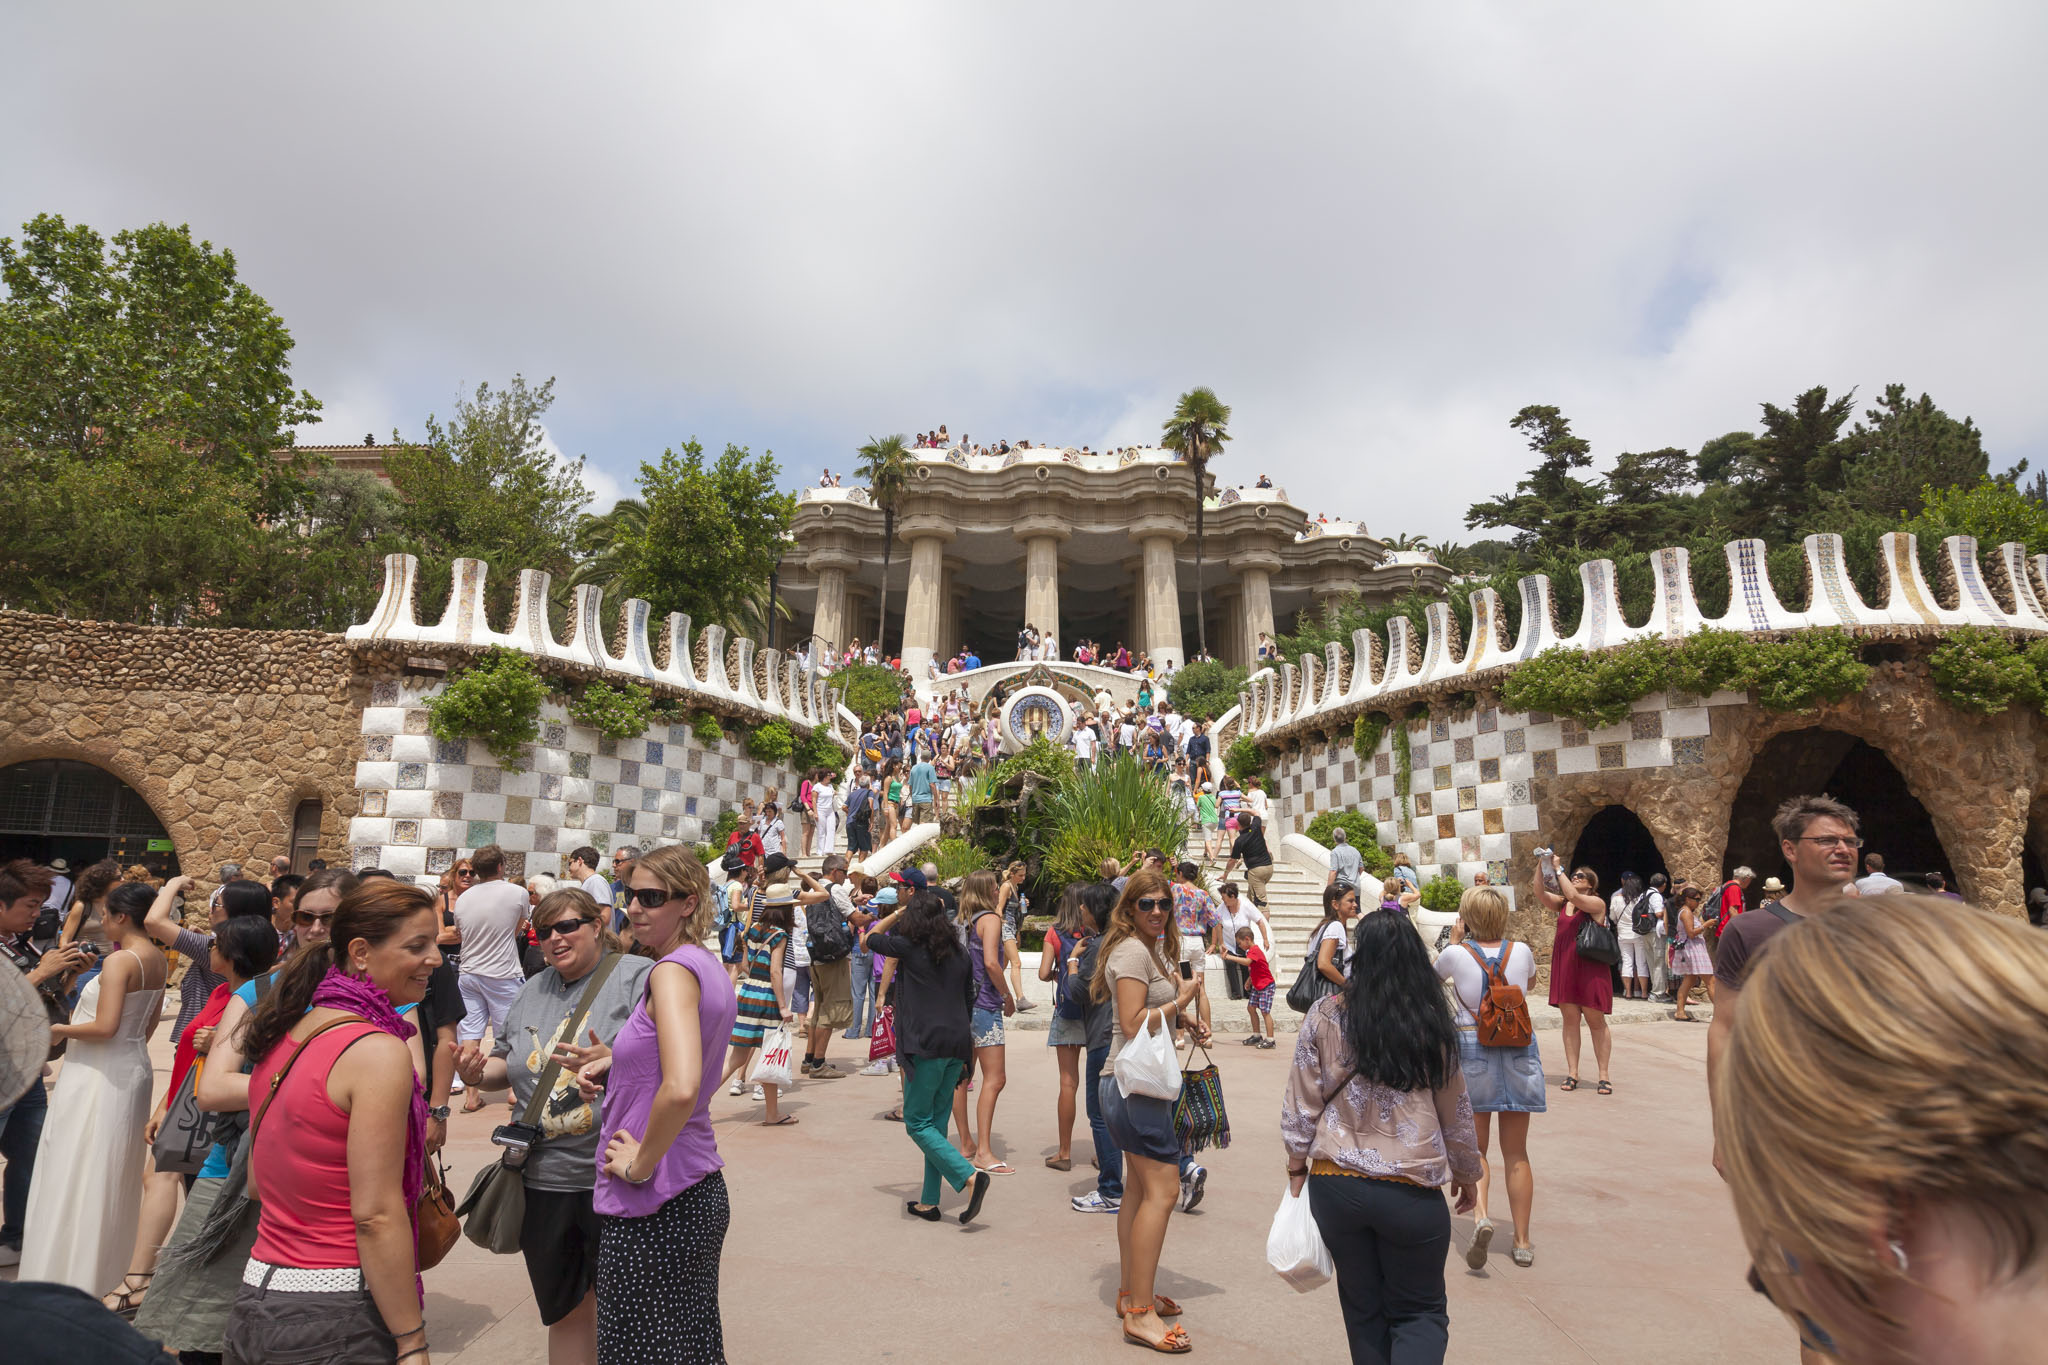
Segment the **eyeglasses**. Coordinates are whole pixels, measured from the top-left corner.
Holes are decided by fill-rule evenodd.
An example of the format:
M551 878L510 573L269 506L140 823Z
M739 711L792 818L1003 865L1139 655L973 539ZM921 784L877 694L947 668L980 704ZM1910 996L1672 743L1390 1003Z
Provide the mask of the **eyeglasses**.
M1153 897L1140 897L1135 904L1140 913L1149 913L1170 908L1172 903L1171 898Z
M594 919L571 916L566 916L543 926L535 926L533 933L537 944L544 943L557 934L566 938L581 928L596 923Z
M458 879L474 879L475 875L474 870L467 868L457 868L454 874Z
M324 914L315 914L303 911L294 911L293 918L295 924L304 927L328 923L333 919L335 912L331 911Z
M622 893L625 905L630 905L636 901L643 906L650 909L657 908L665 904L671 897L671 893L665 888L626 888Z
M1856 836L1802 836L1795 842L1807 842L1815 844L1824 850L1831 850L1840 848L1857 849L1863 846L1865 840Z

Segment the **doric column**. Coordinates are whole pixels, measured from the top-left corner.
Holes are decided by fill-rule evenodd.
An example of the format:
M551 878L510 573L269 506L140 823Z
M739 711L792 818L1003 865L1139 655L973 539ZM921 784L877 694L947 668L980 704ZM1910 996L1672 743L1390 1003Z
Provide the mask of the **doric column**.
M1242 592L1241 627L1244 644L1244 665L1255 666L1260 632L1271 636L1275 630L1271 593L1271 574L1280 568L1277 556L1263 553L1253 553L1233 557L1229 564L1238 575Z
M852 554L840 550L814 552L808 559L806 564L817 576L818 583L813 628L822 648L836 652L844 649L858 628L849 611L848 575L858 562Z
M1145 627L1143 648L1156 667L1171 661L1176 668L1184 662L1177 577L1176 546L1185 534L1178 524L1163 524L1159 519L1147 519L1132 528L1142 548L1142 593Z
M1059 517L1039 512L1022 517L1014 524L1013 533L1025 548L1024 585L1024 616L1020 625L1029 625L1060 639L1058 546L1071 534L1069 528Z
M901 657L912 678L922 684L926 676L926 666L942 646L944 594L944 547L953 532L942 524L920 518L908 518L899 524L899 533L909 542L911 551L908 589L906 597Z

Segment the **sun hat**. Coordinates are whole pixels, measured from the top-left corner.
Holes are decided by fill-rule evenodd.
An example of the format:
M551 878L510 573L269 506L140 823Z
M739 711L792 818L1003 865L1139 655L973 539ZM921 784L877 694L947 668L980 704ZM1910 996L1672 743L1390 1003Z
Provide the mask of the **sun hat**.
M1778 878L1774 876L1766 879L1762 887L1763 894L1779 894L1784 892L1786 888Z

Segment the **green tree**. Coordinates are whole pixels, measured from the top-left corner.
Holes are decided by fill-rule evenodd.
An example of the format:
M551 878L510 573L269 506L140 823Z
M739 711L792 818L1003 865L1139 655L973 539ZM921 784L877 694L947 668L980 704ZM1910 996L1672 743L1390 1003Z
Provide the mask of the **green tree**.
M604 590L606 615L614 613L623 595L617 589L628 573L634 546L645 536L648 516L646 504L638 498L621 498L608 513L582 515L578 523L574 546L580 558L568 585L572 588L592 583Z
M502 618L509 613L516 591L518 570L531 568L550 572L563 593L574 564L573 545L579 514L590 498L581 480L582 458L560 463L549 449L543 418L553 401L553 378L534 389L519 374L502 390L481 383L473 396L460 401L446 426L430 414L424 443L396 445L385 457L385 470L405 504L405 531L418 545L423 564L422 608L430 620L447 599L452 561L463 556L485 560L494 572L488 583L492 610Z
M779 489L780 468L770 452L754 457L747 448L728 444L716 460L706 463L701 444L693 439L678 450L665 450L657 464L642 464L638 480L645 513L631 513L615 531L623 570L614 583L621 595L647 599L657 615L685 611L696 625L716 623L742 633L759 635L767 623L766 586L785 547L784 536L795 510L795 497Z
M1212 661L1190 664L1175 673L1170 686L1170 696L1176 709L1195 720L1212 721L1238 703L1239 694L1245 683L1248 670Z
M1972 487L1924 488L1920 494L1921 510L1901 528L1916 535L1923 552L1937 545L1949 535L1971 535L1978 539L1980 553L2008 542L2025 544L2029 555L2048 554L2048 510L2007 483L1986 476Z
M1575 476L1572 471L1591 466L1591 443L1573 433L1568 420L1555 406L1531 405L1520 410L1508 425L1525 435L1530 449L1540 457L1537 465L1512 493L1471 505L1464 521L1469 528L1515 529L1514 545L1527 553L1541 544L1579 548L1595 542L1602 493L1598 483Z
M1163 424L1162 448L1178 452L1190 465L1194 480L1196 583L1196 617L1199 653L1207 656L1204 569L1205 534L1204 511L1208 463L1231 438L1227 428L1232 412L1209 387L1199 386L1181 395L1173 415Z
M1968 417L1958 421L1937 407L1926 393L1909 400L1903 384L1889 384L1877 405L1869 410L1844 441L1848 451L1841 500L1847 508L1888 519L1901 515L1911 518L1921 513L1925 490L1972 487L1989 474L1989 460L1982 443L1982 434Z
M860 458L855 473L866 481L871 500L882 512L884 524L882 576L878 607L878 623L874 638L879 657L886 659L886 607L897 510L907 485L911 458L905 436L897 434L871 439L856 451ZM831 642L842 649L845 642Z
M92 229L45 213L26 224L21 239L0 238L0 276L8 295L0 305L0 446L46 458L62 452L78 458L124 457L145 437L172 441L190 457L236 473L264 489L296 468L273 457L296 425L316 421L320 405L307 391L293 389L288 363L293 341L278 314L237 276L235 256L164 222L116 233L110 244Z

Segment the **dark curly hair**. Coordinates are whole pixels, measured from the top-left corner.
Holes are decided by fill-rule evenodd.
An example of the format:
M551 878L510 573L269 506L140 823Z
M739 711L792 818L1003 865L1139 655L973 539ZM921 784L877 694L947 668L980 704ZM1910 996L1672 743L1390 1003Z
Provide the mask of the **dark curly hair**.
M954 953L966 951L942 897L930 889L912 895L895 929L896 933L922 949L934 964L945 963Z
M1364 914L1359 923L1349 977L1342 995L1344 1013L1343 1028L1357 1074L1372 1082L1400 1092L1441 1089L1455 1072L1458 1044L1454 1021L1443 987L1407 915L1378 909Z

